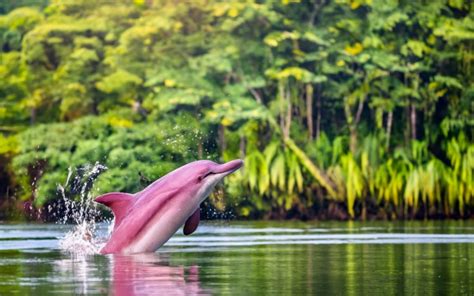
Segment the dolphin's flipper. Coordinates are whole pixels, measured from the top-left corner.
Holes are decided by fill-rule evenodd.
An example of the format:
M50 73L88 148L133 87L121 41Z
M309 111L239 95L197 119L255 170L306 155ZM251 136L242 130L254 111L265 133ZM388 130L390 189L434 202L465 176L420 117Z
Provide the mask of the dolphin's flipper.
M189 235L193 233L197 228L199 224L200 220L200 208L198 208L187 220L185 223L183 230L184 235Z
M100 196L95 199L95 201L104 205L110 208L113 212L115 218L114 229L119 225L131 207L134 201L134 195L127 193L115 192L111 192L113 193L108 193Z

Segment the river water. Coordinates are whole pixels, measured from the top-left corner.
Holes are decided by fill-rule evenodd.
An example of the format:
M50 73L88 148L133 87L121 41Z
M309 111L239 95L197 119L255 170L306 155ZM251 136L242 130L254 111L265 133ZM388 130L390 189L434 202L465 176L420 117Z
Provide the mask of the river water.
M202 223L195 234L186 237L178 233L156 253L129 256L111 255L87 255L60 250L59 242L72 227L67 225L43 224L0 224L0 295L70 295L75 294L102 295L381 295L474 295L474 221L414 222L310 222L222 222ZM107 224L98 224L98 233L107 233Z

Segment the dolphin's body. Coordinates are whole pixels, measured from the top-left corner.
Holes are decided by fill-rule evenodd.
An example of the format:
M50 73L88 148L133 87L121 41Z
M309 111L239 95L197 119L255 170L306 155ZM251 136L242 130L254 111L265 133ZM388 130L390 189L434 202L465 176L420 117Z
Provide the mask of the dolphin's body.
M99 252L103 254L116 253L127 254L149 252L154 252L160 247L184 224L184 234L188 235L195 231L199 223L200 215L199 206L208 196L216 184L226 176L240 168L243 163L240 159L221 164L206 160L201 160L190 163L171 172L156 181L140 192L133 194L116 192L108 193L98 197L95 201L111 208L115 217L115 224L110 238L104 247Z

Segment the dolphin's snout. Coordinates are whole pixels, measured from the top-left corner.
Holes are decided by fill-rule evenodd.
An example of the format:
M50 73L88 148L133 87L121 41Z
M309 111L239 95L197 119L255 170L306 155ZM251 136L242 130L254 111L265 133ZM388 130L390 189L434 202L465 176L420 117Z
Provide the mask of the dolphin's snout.
M218 174L223 173L227 173L229 174L237 170L242 166L244 162L242 160L238 159L236 159L220 165L216 167L217 168L213 170L213 173Z

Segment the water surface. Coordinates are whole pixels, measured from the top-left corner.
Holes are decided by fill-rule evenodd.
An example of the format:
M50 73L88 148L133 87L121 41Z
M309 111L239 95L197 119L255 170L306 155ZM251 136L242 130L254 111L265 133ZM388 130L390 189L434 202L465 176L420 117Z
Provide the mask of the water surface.
M85 255L73 254L60 250L58 242L72 226L37 224L16 224L0 225L0 294L42 295L46 294L65 295L77 294L150 295L370 295L474 295L474 221L451 221L447 222L373 222L369 223L335 222L304 223L300 222L218 222L202 224L194 234L186 237L178 233L157 253L128 256L110 255ZM99 232L105 233L108 225L99 225Z

